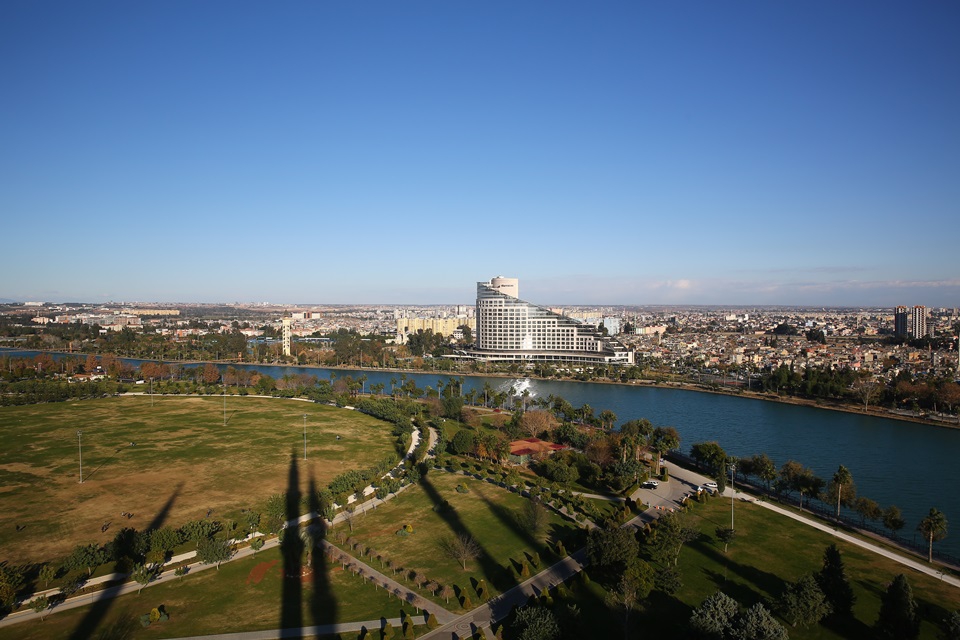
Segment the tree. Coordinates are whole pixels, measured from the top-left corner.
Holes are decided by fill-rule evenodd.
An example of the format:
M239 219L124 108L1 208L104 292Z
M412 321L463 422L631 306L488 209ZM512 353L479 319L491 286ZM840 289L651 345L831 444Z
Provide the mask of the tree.
M540 606L527 606L517 610L514 617L513 627L517 640L554 640L560 636L560 627L556 617L550 609Z
M590 564L602 569L611 569L615 571L622 571L632 559L637 558L639 547L636 539L630 530L618 527L612 526L604 528L596 528L589 531L587 543L587 554Z
M197 558L205 564L216 564L218 570L221 563L227 560L231 557L231 549L229 541L212 538L203 538L198 545L197 554Z
M39 615L43 622L44 614L49 607L50 602L48 596L42 595L30 602L29 606L33 611Z
M761 603L757 603L736 617L732 625L731 638L737 640L788 640L788 634L786 630Z
M475 446L475 437L472 431L462 430L456 433L450 444L451 451L455 454L462 455L473 453Z
M520 423L522 429L532 437L537 437L545 432L552 432L559 424L556 418L550 412L543 410L532 410L523 414Z
M542 540L547 531L549 523L549 515L547 510L539 499L529 499L524 502L521 508L517 513L517 520L522 529L528 532L536 539Z
M611 430L616 422L618 416L613 412L609 410L602 410L599 417L602 425L605 430Z
M789 461L782 466L779 474L781 486L790 490L797 491L800 495L799 509L803 508L803 497L806 495L812 498L818 495L822 489L824 484L823 480L815 476L812 470L802 466L799 462L793 461Z
M834 614L839 615L850 615L855 601L855 595L846 574L840 550L835 544L831 544L826 549L824 553L822 570L815 575L816 582L830 605Z
M805 575L795 582L788 584L778 603L781 615L794 627L800 626L805 627L818 623L833 610L831 606L813 575Z
M882 383L871 375L867 375L859 378L855 381L852 388L855 396L864 404L864 412L868 411L870 403L878 397L883 389Z
M948 523L944 514L935 508L931 508L928 515L918 524L918 530L928 539L928 561L932 563L932 550L933 542L941 540L947 536L948 528Z
M139 584L138 595L139 595L143 587L156 578L157 570L153 565L139 564L133 568L132 575L133 579Z
M847 506L853 503L856 492L853 483L852 475L845 466L840 465L838 469L833 476L828 489L828 493L832 501L835 497L836 505L836 517L840 518L840 509L841 505ZM846 491L843 490L846 486Z
M78 545L66 562L68 568L75 569L81 568L86 569L88 577L92 574L95 569L106 561L107 557L105 551L98 544L91 544L87 545Z
M750 460L750 466L752 474L764 482L768 490L771 482L777 478L777 471L774 462L765 454L759 454L753 456Z
M727 553L729 543L732 542L736 535L735 529L727 527L716 527L715 534L718 540L724 544L724 553Z
M700 465L707 468L711 474L715 476L724 473L727 457L727 455L716 441L696 443L691 447L691 457Z
M676 512L670 512L658 519L651 535L647 541L651 556L654 560L662 564L676 566L679 554L684 544L697 539L700 535L699 531L688 523L682 515Z
M182 577L188 573L189 567L185 565L181 565L175 569L174 574L178 579L178 581L182 582Z
M877 638L884 640L908 640L918 637L920 628L920 618L917 604L913 597L911 588L907 579L903 574L899 574L889 586L886 592L882 595L880 612L875 627Z
M878 503L872 499L862 496L858 496L854 503L854 508L861 518L861 525L866 526L866 520L877 520L883 517L883 512Z
M656 427L652 433L649 446L651 450L657 454L656 463L654 468L658 472L660 468L661 459L663 454L673 449L676 449L680 444L680 436L676 429L672 427Z
M630 637L629 619L631 614L638 606L640 602L648 596L653 587L654 581L654 570L646 563L634 556L623 573L616 587L608 592L607 603L611 606L621 610L623 615L624 636L625 640Z
M954 611L946 618L942 624L941 637L942 640L960 640L960 610Z
M727 636L731 628L734 618L737 614L739 609L737 602L719 590L718 592L704 600L699 607L694 610L689 621L690 626L697 637L721 640Z
M264 545L264 541L262 537L257 537L250 542L250 546L253 550L255 557L259 551Z
M883 525L892 532L895 536L899 530L903 529L906 523L905 519L902 516L901 510L896 505L892 505L884 511L882 518Z
M49 586L50 581L54 579L56 575L56 569L52 565L48 564L44 564L39 571L39 575L38 577L41 582L43 582L45 589Z
M439 591L439 597L443 597L446 603L449 604L449 598L455 595L455 591L451 586L447 585L443 585Z
M442 539L439 544L441 551L451 558L459 562L464 570L468 561L476 558L480 553L480 546L473 537L468 534L461 533L454 536Z

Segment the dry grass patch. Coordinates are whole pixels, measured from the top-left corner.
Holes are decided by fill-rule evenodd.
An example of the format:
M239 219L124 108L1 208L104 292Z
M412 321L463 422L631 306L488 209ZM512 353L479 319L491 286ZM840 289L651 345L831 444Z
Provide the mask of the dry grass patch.
M68 553L77 543L109 542L120 527L145 528L159 518L172 527L203 516L212 508L214 518L239 517L240 508L254 508L271 494L285 491L291 455L297 457L301 478L323 486L340 472L369 467L386 457L397 457L389 424L356 412L294 400L227 397L227 426L223 424L223 399L218 397L156 397L152 408L148 396L126 396L104 399L0 409L4 445L0 450L0 560L18 563L46 561ZM77 430L82 430L84 483L79 484ZM307 414L308 460L303 462L303 414ZM121 511L135 514L132 518L121 517Z

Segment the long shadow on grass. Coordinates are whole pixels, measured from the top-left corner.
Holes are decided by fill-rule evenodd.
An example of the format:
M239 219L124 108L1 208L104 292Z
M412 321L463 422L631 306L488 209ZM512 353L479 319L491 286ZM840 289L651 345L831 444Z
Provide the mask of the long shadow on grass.
M430 481L428 475L424 475L421 479L420 484L428 497L433 503L438 514L447 524L455 535L467 535L475 540L479 549L477 560L481 567L482 573L494 586L497 590L502 591L512 587L515 583L507 569L496 563L476 537L472 535L469 529L453 508L444 504L444 500Z
M116 593L115 589L106 588L101 591L97 600L92 604L90 609L70 635L70 640L84 640L91 637L106 615L111 607ZM182 482L175 489L167 501L143 532L148 532L161 527L174 503L182 487ZM114 571L122 571L126 569L124 559L118 559L114 567Z
M711 543L702 539L690 544L691 548L695 549L718 566L726 568L754 587L759 600L764 592L775 598L782 592L785 585L785 581L775 574L761 570L755 567L734 562L729 556L720 553ZM703 569L722 591L728 583L726 577L710 569ZM741 600L742 603L748 600Z
M291 451L287 490L285 497L285 529L281 532L282 540L280 546L283 564L282 587L280 609L280 629L302 628L302 562L301 558L303 547L297 523L301 494L299 486L299 476L296 453Z
M313 624L317 625L336 622L336 615L337 603L332 591L329 580L328 567L323 549L319 542L320 538L325 538L326 532L326 527L314 479L311 477L309 485L309 511L318 515L317 522L312 526L315 536L316 543L314 548L311 552L311 564L313 593L310 602L310 611Z
M520 518L524 516L508 509L502 505L493 502L480 493L481 498L497 519L505 526L525 541L532 549L551 553L543 539L537 537L532 529L520 524ZM576 537L576 528L572 526L566 526L559 524L547 522L543 532L543 537L552 537L556 540L561 540L566 544L570 543L572 539ZM541 505L545 512L545 520L550 517L546 507Z

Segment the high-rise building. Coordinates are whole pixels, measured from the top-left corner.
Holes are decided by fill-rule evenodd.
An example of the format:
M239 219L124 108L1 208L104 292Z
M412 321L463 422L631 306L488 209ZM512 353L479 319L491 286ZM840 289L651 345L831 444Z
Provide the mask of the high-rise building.
M921 305L913 306L912 322L911 326L914 339L921 339L927 335L927 326L926 322L927 318L927 310L925 306Z
M291 344L292 332L292 319L289 315L282 318L282 345L283 353L286 357L292 355L292 348Z
M519 299L519 279L499 276L490 281L477 283L476 320L476 346L465 355L482 360L533 361L561 361L602 364L607 363L633 364L633 353L616 340L602 335L595 327Z
M895 309L895 314L894 318L895 324L895 335L898 337L906 337L909 330L909 312L907 306L897 306Z

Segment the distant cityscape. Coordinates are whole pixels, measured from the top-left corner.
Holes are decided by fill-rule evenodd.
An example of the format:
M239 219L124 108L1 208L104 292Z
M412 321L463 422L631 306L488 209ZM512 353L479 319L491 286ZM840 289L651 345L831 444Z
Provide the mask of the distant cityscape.
M155 334L176 342L203 335L238 331L251 342L283 343L284 333L289 340L280 354L295 355L298 345L315 345L333 332L344 331L375 336L396 349L408 344L412 335L429 333L450 343L449 359L464 361L570 362L603 365L640 365L685 373L702 370L747 379L750 374L786 366L800 370L810 367L854 370L890 380L905 371L915 376L958 377L957 339L960 311L956 308L928 308L922 305L879 308L569 306L548 308L519 299L519 279L499 277L479 283L476 305L350 305L239 303L233 305L116 303L101 304L28 302L1 305L0 316L9 330L0 340L1 346L14 347L23 343L31 329L75 323L98 326L102 334L126 330Z

